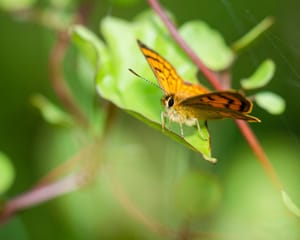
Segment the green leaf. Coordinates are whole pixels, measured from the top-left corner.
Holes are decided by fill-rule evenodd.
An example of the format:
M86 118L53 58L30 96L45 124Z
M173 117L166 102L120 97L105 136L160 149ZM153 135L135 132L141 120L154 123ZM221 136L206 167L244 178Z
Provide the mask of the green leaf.
M283 113L285 109L285 104L286 106L284 99L278 95L272 92L270 92L264 91L266 92L261 92L256 94L255 96L255 100L257 104L268 112L274 115L277 115Z
M182 36L196 53L200 56L204 64L209 68L216 71L220 71L228 68L232 63L234 59L234 56L230 48L226 45L225 41L220 33L215 30L211 28L205 23L201 21L192 21L184 24L180 29L180 33Z
M67 113L63 111L52 103L46 98L39 94L37 94L32 97L31 101L33 105L39 109L42 115L47 122L55 125L64 126L69 126L73 125L73 122L71 117Z
M275 70L275 64L272 60L268 59L269 60L266 60L262 63L260 65L254 73L249 77L241 80L241 84L244 90L245 89L246 90L260 88L266 85L272 78L274 74Z
M299 217L300 217L300 210L298 206L296 205L285 191L281 191L283 201L285 205L288 209L291 212L295 215Z
M9 11L14 11L22 9L29 8L37 1L35 0L0 0L0 8L4 8L2 9Z
M212 211L217 207L220 202L221 196L221 190L217 179L213 176L206 173L196 172L191 172L186 175L180 179L176 186L175 191L175 202L178 209L185 218L196 217L200 217L206 215Z
M100 57L99 54L103 52L105 50L105 46L103 42L92 32L83 26L79 25L73 25L71 29L71 35L73 42L80 50L83 55L97 68L98 66L98 61Z
M274 20L272 17L268 17L264 19L257 25L242 37L238 40L232 44L232 47L233 51L238 52L239 52L247 47L251 44L265 32L273 25Z
M210 144L208 148L205 143L204 145L202 141L209 141L209 134L207 130L203 128L202 133L207 140L203 140L202 138L199 138L199 133L194 131L191 135L187 135L183 138L173 131L167 128L163 130L162 129L162 128L161 124L154 121L152 121L146 118L142 115L138 113L133 111L127 110L127 112L144 122L150 126L158 130L161 130L165 133L164 134L172 138L176 141L197 152L197 151L202 153L204 158L208 161L212 163L216 163L218 159L211 157L211 153ZM198 148L194 147L196 146L200 146Z
M2 194L9 189L13 182L15 177L15 173L14 168L11 162L11 161L4 153L0 152L0 190L0 194Z
M117 18L109 17L105 18L101 23L101 31L107 46L96 47L99 41L93 37L86 37L88 30L75 30L78 39L82 41L81 46L94 45L93 51L99 51L98 58L99 69L96 76L96 85L98 93L104 98L112 102L118 107L127 111L153 127L161 130L161 113L163 110L160 101L163 93L157 86L157 82L151 70L139 49L136 40L139 39L153 49L158 52L167 59L172 59L171 63L177 70L180 75L191 82L197 82L196 75L197 69L182 53L177 50L174 43L170 41L166 30L157 17L150 13L149 11L138 16L135 21L131 23ZM180 135L179 126L176 124L171 124L167 127L173 132L166 130L163 132L179 142L202 154L204 158L212 162L216 162L216 159L212 158L210 145L209 134L202 125L202 131L206 137L206 139L201 138L196 128L186 127L184 130L184 140ZM155 83L154 85L147 83L129 72L129 68L133 69L145 78ZM87 53L86 48L80 48L83 54L90 56L96 56L91 53Z

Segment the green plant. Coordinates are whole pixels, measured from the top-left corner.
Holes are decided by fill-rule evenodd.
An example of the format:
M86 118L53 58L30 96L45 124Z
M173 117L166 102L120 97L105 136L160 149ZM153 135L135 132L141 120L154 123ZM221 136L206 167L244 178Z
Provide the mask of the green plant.
M203 230L196 231L190 226L216 211L221 201L221 188L217 178L212 173L190 169L166 192L174 197L176 203L169 206L171 212L173 208L179 208L178 215L172 227L153 219L138 208L128 196L121 181L135 183L137 171L123 177L115 173L123 162L111 163L105 160L104 149L114 128L115 121L114 112L117 108L135 117L155 129L161 131L160 114L162 110L159 101L162 94L159 89L130 74L127 68L132 68L148 79L154 79L136 44L136 38L141 39L167 59L171 59L182 77L196 83L198 68L202 73L201 83L206 78L216 90L224 89L221 79L226 79L226 87L230 89L231 83L230 72L242 51L246 48L272 25L273 19L267 18L231 46L227 46L221 34L202 21L191 21L186 23L177 30L170 19L155 1L148 0L154 11L142 13L130 22L114 17L105 17L101 22L101 38L84 26L85 15L81 14L90 4L81 6L78 16L64 16L68 19L61 25L56 21L61 15L46 13L53 21L42 21L44 15L33 12L31 16L39 16L41 22L58 32L57 40L52 50L50 60L50 79L54 90L61 103L60 107L39 94L33 96L32 103L39 109L46 121L64 129L65 140L60 142L71 148L69 144L74 137L78 138L81 144L75 147L75 154L57 168L32 189L14 198L4 202L0 218L3 222L19 211L71 191L76 190L96 181L99 168L109 176L112 191L125 210L134 218L162 236L176 236L188 239L197 236L214 236L214 233ZM251 76L240 80L242 89L247 92L251 91L252 97L257 104L274 114L278 114L284 111L284 101L274 93L256 92L271 80L275 71L275 63L268 58L254 70ZM298 207L294 204L284 189L281 182L254 134L246 123L238 121L237 124L275 187L282 195L285 204L294 215L300 216ZM194 128L188 129L189 133L184 139L180 137L176 127L172 126L163 133L202 155L206 160L214 161L211 151L210 141L201 139ZM143 184L160 196L164 195L156 189L160 183L148 178L147 173L140 173ZM138 170L150 168L146 162L133 163ZM125 151L118 142L116 156L121 159ZM146 192L143 201L149 201L151 194ZM71 64L76 57L76 68ZM266 104L269 100L273 105ZM115 152L113 148L107 151ZM156 171L150 169L151 174ZM78 18L84 20L78 22ZM155 203L159 204L159 199Z

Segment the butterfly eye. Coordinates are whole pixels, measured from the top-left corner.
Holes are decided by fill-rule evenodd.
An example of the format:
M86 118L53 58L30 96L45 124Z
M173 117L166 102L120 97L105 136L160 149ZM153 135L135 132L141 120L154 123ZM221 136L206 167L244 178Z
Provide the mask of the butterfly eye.
M174 104L174 98L172 97L170 97L167 102L167 104L169 108L173 106Z

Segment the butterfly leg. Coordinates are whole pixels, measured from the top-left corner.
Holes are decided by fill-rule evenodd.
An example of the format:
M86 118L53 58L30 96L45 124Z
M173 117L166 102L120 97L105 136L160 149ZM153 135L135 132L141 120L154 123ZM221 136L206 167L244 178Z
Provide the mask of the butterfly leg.
M183 126L181 122L179 122L180 129L181 137L184 138Z
M161 118L162 130L164 133L165 126L166 116L165 112L163 112L161 114Z
M203 140L207 141L209 139L207 137L203 135L203 131L201 130L199 121L197 120L196 122L198 131L200 136ZM205 119L204 125L206 130L208 129L207 122Z

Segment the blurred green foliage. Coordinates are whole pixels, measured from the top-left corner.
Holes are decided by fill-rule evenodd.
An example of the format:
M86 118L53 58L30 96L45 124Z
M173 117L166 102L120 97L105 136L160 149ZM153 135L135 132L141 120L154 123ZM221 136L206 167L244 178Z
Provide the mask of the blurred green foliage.
M12 184L15 176L13 167L11 161L5 154L0 152L0 177L1 175L0 184L0 193L2 196L4 192L11 187Z
M300 239L299 220L290 215L283 206L279 195L272 186L268 177L247 146L232 121L218 121L210 123L213 156L218 156L219 163L214 166L203 160L201 156L166 137L119 109L106 140L99 148L100 167L94 182L82 190L26 210L20 213L0 229L0 239L165 239L159 234L155 233L136 216L122 197L123 192L131 203L145 215L170 228L184 231L218 233L225 239ZM7 199L27 190L50 171L70 158L90 142L85 131L79 128L64 127L68 118L61 110L62 106L54 92L49 80L48 61L56 36L54 32L25 17L19 12L5 10L0 11L1 47L0 67L1 71L1 100L0 149L9 156L15 170L15 182L2 198ZM266 16L274 16L275 24L270 32L265 33L256 44L241 54L232 69L235 88L239 88L239 80L251 75L260 63L269 58L275 62L277 70L272 81L265 89L277 93L284 98L287 104L286 111L280 116L270 115L254 106L254 114L263 121L253 127L291 198L299 205L300 194L298 188L300 164L299 143L300 130L298 122L300 114L296 102L299 96L300 78L297 68L300 61L298 45L300 36L296 23L300 21L298 11L300 3L292 0L274 2L270 0L256 1L174 1L166 0L161 2L173 14L179 26L194 19L201 20L221 32L228 45L240 38ZM74 94L76 101L94 124L91 132L96 135L103 130L105 115L105 105L98 104L93 81L95 76L93 63L82 57L74 46L70 46L64 67L65 76ZM101 34L98 29L99 23L104 17L111 16L131 20L149 7L144 1L97 1L89 16L88 27L97 34ZM50 119L54 119L55 126L47 124L30 102L32 95L38 92L47 97L50 101L43 98L35 102L50 107ZM130 51L135 61L144 61L133 41ZM37 1L34 6L52 9L57 1ZM80 1L65 1L70 15ZM126 68L122 74L132 77ZM126 41L125 35L118 35L121 40ZM145 89L153 87L141 82ZM139 72L139 67L129 66L133 68ZM152 75L144 76L153 80Z

